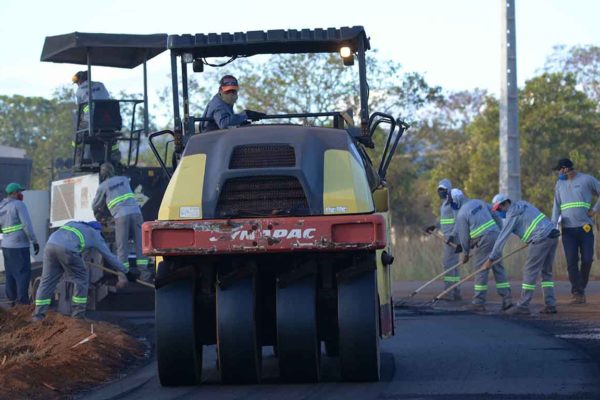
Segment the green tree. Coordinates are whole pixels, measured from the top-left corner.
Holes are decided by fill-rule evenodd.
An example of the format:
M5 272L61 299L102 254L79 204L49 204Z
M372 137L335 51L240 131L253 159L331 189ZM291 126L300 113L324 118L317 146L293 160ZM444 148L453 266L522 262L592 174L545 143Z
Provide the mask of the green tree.
M545 71L550 73L557 72L565 74L569 73L574 74L578 83L582 85L583 90L589 97L597 102L600 102L600 46L589 45L583 46L574 46L570 48L562 45L554 47L553 52L548 58L544 67Z
M573 74L545 73L528 81L519 95L519 126L521 141L521 174L523 198L527 199L547 213L551 212L554 185L557 177L550 171L557 159L568 156L574 159L578 169L596 174L600 169L600 160L597 156L597 143L600 143L600 115L596 109L596 103L578 88L577 80ZM492 98L488 98L484 110L466 128L466 141L455 143L451 151L458 156L443 159L434 169L432 176L437 178L445 174L452 178L459 177L468 196L480 198L489 201L498 189L499 146L498 141L499 121L498 102ZM460 172L460 175L454 175L451 171Z
M73 117L74 104L70 99L68 91L58 90L52 99L47 99L39 97L9 96L0 96L0 143L6 145L25 149L27 154L33 160L32 189L46 189L51 178L52 164L55 158L61 157L66 158L72 156Z

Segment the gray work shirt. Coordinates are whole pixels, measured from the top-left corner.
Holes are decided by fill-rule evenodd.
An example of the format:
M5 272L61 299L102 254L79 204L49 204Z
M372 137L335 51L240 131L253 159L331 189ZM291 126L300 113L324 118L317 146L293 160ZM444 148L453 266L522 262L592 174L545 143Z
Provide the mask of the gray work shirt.
M131 189L128 178L121 176L113 176L103 181L98 188L92 204L92 209L96 212L102 211L105 203L114 219L133 214L141 214L140 208Z
M552 217L552 221L556 226L559 216L562 216L561 221L562 227L569 228L581 227L586 224L593 224L592 220L587 214L588 210L592 208L592 201L594 193L600 197L600 182L592 176L579 172L577 172L573 179L562 180L558 180L556 184ZM600 212L600 199L599 197L593 208L595 212Z
M463 254L469 254L471 239L476 239L490 232L494 231L499 232L499 225L501 225L501 221L496 215L492 213L490 205L479 199L472 199L466 201L460 208L456 217L455 227L452 236L458 239L463 249Z
M109 93L102 82L92 82L92 100L109 100L110 98ZM87 103L89 99L88 98L88 93L89 81L86 81L77 86L76 94L77 104Z
M211 118L215 121L205 121L201 123L201 132L206 132L214 130L223 129L233 126L237 126L248 120L248 119L245 113L235 114L233 110L233 106L224 102L217 93L208 104L202 118Z
M495 243L489 259L494 260L502 257L503 249L510 235L514 233L525 243L538 242L548 237L553 229L554 225L541 211L531 204L525 201L516 201L510 205L501 231Z
M450 199L446 197L446 199L442 201L440 208L440 218L438 226L441 231L447 240L452 233L454 229L456 215L457 211L452 208ZM438 184L438 188L442 187L446 189L449 194L452 189L450 181L447 179L442 179Z
M2 248L28 248L33 243L37 243L30 217L27 208L23 202L19 200L10 198L5 198L0 203L0 225L3 234L2 243Z
M115 270L127 273L128 269L123 264L110 250L100 233L96 230L83 222L77 221L71 221L66 224L50 235L47 244L52 244L63 248L71 252L81 253L88 249L93 248L100 252L106 262Z

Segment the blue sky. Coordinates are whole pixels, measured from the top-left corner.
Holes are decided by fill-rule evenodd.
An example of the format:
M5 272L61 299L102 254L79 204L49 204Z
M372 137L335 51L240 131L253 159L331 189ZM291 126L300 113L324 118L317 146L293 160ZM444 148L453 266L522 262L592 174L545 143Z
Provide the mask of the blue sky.
M0 32L3 42L0 54L0 94L10 95L49 96L56 87L70 83L70 76L80 68L72 65L44 63L38 61L45 36L74 32L143 33L197 33L296 28L336 27L362 24L371 38L372 46L379 49L379 57L392 59L402 64L405 70L423 73L429 82L453 90L483 88L498 94L500 46L500 0L414 0L324 1L306 0L290 2L265 0L216 2L200 1L107 0L45 1L2 0L0 11ZM539 70L555 45L600 44L600 0L516 0L518 69L518 77L520 85ZM97 69L94 78L104 82L111 92L126 91L141 92L141 71ZM170 84L168 79L169 65L168 57L163 55L149 63L151 102L157 101L156 91Z

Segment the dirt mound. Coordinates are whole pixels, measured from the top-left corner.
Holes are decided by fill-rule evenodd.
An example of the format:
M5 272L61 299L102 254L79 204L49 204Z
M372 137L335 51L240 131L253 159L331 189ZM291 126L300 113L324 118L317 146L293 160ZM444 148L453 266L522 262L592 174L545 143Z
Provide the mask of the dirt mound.
M118 370L135 359L143 357L144 349L143 345L120 328L107 323L76 320L51 312L43 322L31 322L32 306L19 306L9 310L0 309L0 399L26 398L31 399L51 399L66 398L71 393L108 380L115 375ZM87 338L85 342L79 343Z

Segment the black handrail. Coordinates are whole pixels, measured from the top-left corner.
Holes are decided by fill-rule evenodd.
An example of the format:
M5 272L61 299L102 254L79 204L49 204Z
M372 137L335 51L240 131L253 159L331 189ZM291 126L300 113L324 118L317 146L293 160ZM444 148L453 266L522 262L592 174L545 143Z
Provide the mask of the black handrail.
M149 144L152 151L159 163L167 177L170 179L172 175L171 174L168 170L168 169L165 163L160 156L153 142L153 139L156 137L161 136L165 134L170 134L173 136L176 134L171 130L163 130L150 134L149 137Z

